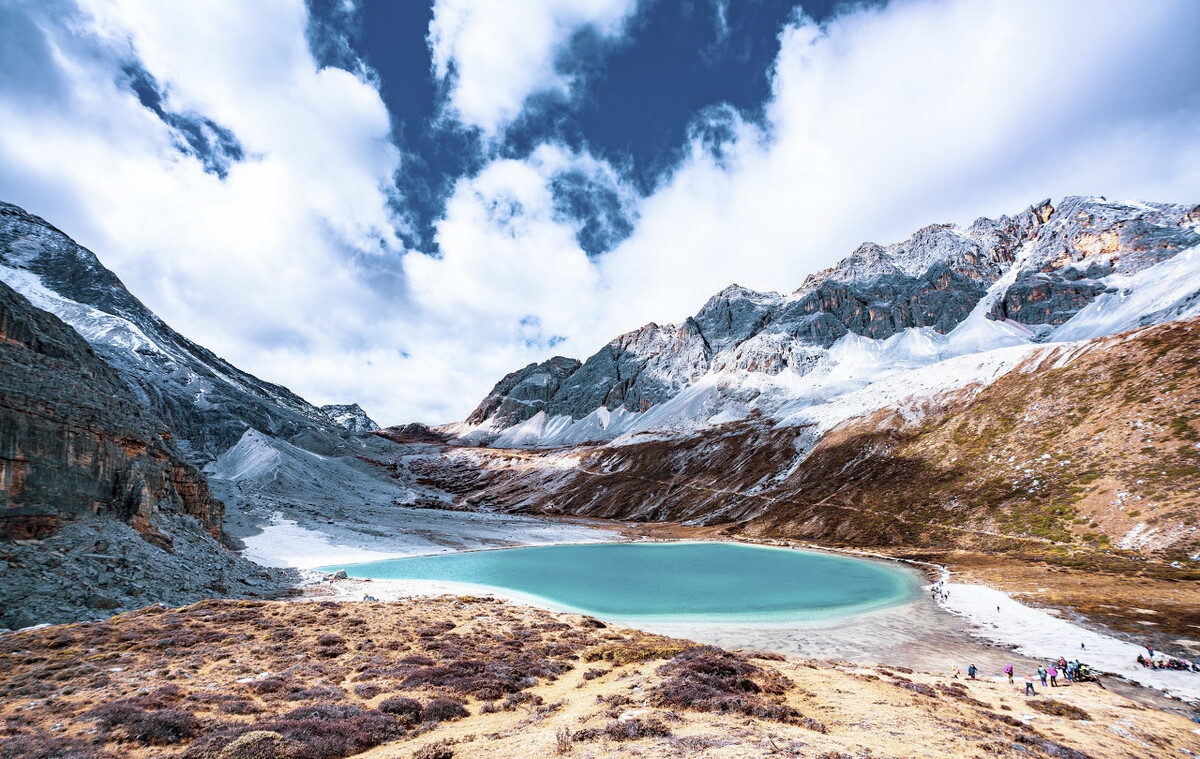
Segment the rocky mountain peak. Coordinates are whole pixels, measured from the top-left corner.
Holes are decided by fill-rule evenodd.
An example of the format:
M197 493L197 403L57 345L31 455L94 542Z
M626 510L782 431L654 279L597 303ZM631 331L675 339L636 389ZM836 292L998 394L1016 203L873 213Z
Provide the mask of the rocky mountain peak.
M884 351L880 344L897 336L907 338L894 349L923 361L935 360L945 341L929 335L949 336L972 316L972 333L955 338L954 351L984 351L989 346L1044 339L1098 299L1125 286L1112 277L1130 277L1172 259L1178 252L1200 244L1195 226L1200 213L1195 207L1157 203L1113 202L1097 197L1067 197L1056 207L1048 198L1011 217L979 218L965 230L948 223L927 225L903 241L885 246L867 241L834 266L811 275L788 297L731 285L709 299L695 316L676 326L651 324L616 338L580 366L553 375L556 384L513 392L526 379L549 369L536 364L504 379L466 421L476 443L541 413L564 422L542 425L571 440L575 424L608 440L643 423L633 418L688 391L718 394L685 414L725 419L716 409L729 408L741 415L761 392L749 375L807 374L819 367L831 368L850 353L831 351L843 338L857 340L857 351ZM669 424L664 414L647 415L645 424ZM591 417L600 410L629 412L624 416ZM986 320L1023 326L991 329ZM1173 319L1165 310L1146 319ZM697 383L712 376L702 392Z
M302 436L320 446L335 448L346 431L331 422L326 414L282 386L266 382L240 370L174 331L127 290L118 277L102 265L96 256L44 220L13 205L0 202L0 279L29 299L38 308L54 313L83 337L104 361L115 368L139 402L170 426L182 454L195 464L203 465L237 442L247 426L277 437L294 438Z
M337 424L353 433L366 433L376 431L380 429L379 425L371 419L357 403L350 404L332 404L319 407Z

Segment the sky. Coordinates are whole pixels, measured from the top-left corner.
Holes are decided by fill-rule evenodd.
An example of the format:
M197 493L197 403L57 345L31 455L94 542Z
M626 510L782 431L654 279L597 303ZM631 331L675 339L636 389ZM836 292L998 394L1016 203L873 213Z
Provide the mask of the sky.
M282 384L317 404L358 402L380 424L459 421L507 373L558 354L584 359L617 335L647 324L680 322L728 284L787 293L867 240L887 245L929 224L1016 213L1042 199L1076 194L1185 203L1200 203L1200 6L1193 0L910 0L793 3L782 0L217 0L0 0L0 197L43 217L91 250L147 305L180 332L262 379Z

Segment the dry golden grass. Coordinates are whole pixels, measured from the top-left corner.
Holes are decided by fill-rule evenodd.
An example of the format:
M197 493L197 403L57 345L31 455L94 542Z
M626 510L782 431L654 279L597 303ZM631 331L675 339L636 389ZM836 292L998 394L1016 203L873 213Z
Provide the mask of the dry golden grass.
M287 757L360 755L377 759L565 756L724 757L794 756L817 757L914 756L1155 757L1200 749L1192 723L1087 684L1057 689L1050 708L1040 708L1004 682L956 680L896 668L734 654L638 632L599 626L595 620L475 598L444 597L390 602L206 602L178 610L151 608L98 623L45 628L0 636L0 757Z

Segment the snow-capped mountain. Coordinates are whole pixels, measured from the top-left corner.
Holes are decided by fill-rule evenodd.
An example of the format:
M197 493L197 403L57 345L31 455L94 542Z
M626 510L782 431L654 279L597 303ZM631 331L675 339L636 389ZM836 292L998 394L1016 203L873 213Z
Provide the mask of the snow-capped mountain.
M681 434L759 414L787 426L811 427L817 436L844 420L871 412L914 394L947 392L995 380L1045 344L1084 340L1200 313L1200 206L1110 201L1103 198L1067 197L1055 208L1048 199L1012 217L981 218L964 230L948 224L926 226L906 240L885 247L866 242L833 268L811 275L792 294L759 293L734 285L712 297L696 315L680 325L649 325L617 338L584 362L562 357L531 365L502 379L464 422L445 429L465 443L498 447L550 447L605 441L620 443Z
M356 433L366 433L376 431L380 429L379 425L372 420L358 404L333 404L321 406L321 411L325 412L332 420L349 431Z
M10 204L0 202L0 279L31 301L34 306L53 313L81 334L104 360L114 367L140 400L170 427L179 446L194 464L204 465L238 442L248 428L279 438L302 440L300 444L321 450L335 448L346 435L344 428L325 413L283 387L265 382L240 370L176 332L138 300L95 255L40 218Z
M342 517L347 529L373 531L380 514L422 499L437 503L441 494L416 486L393 465L405 448L382 437L359 433L376 425L355 405L339 408L337 419L284 388L253 377L179 334L143 305L94 255L45 221L13 205L0 203L0 279L38 308L50 312L75 330L128 387L137 403L166 427L175 450L206 474L209 488L226 510L220 524L223 539L231 543L256 533L261 526L282 519L326 525L332 515ZM363 515L360 521L354 510L342 511L351 493ZM233 465L230 461L254 461L254 466Z

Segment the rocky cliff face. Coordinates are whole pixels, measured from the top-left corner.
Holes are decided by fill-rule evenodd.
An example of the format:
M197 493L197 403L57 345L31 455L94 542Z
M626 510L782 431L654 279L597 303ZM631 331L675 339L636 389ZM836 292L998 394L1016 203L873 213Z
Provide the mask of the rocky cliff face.
M1102 198L1069 197L1057 207L1044 200L1013 217L981 218L964 230L951 225L930 225L903 241L886 247L867 242L833 268L812 275L791 295L756 292L734 285L714 296L681 326L651 324L617 338L583 363L560 357L507 376L455 432L469 442L502 445L561 445L671 428L682 418L692 427L711 418L743 418L755 408L781 419L788 400L811 392L786 378L824 377L841 365L871 363L876 372L890 360L899 368L1007 346L1102 335L1137 323L1107 324L1094 312L1075 318L1102 298L1126 299L1139 286L1147 293L1156 286L1147 271L1171 261L1177 253L1200 244L1195 220L1198 206L1110 202ZM1142 325L1180 316L1189 293L1175 293L1157 314L1148 306L1136 315ZM1171 272L1181 292L1190 272Z
M348 433L325 413L283 387L262 381L240 370L174 331L139 301L95 256L42 219L10 204L0 203L0 279L29 299L37 307L55 314L81 334L104 360L116 369L140 403L161 419L175 435L177 445L191 462L202 466L235 444L248 427L322 450L335 450Z
M141 303L95 257L45 221L14 206L0 203L0 280L6 291L4 362L0 365L0 614L0 628L93 618L158 602L179 605L211 596L269 596L283 591L296 580L290 570L266 570L226 549L281 516L307 527L331 524L334 515L350 529L375 535L382 518L396 519L396 505L439 495L409 488L407 478L391 467L402 447L380 436L356 434L341 423L362 429L376 426L356 405L339 409L340 421L286 390L241 371L175 332ZM228 463L240 454L250 455L239 467Z
M0 628L20 628L43 622L62 622L101 617L159 602L177 606L217 594L239 597L273 595L295 581L289 572L264 575L262 568L240 558L220 545L223 509L196 468L184 460L167 429L139 401L116 372L98 357L89 344L57 317L33 307L24 297L0 282L0 578Z
M97 357L89 345L58 318L37 309L6 285L0 282L0 539L30 538L54 531L63 523L87 515L112 515L135 527L153 541L167 541L151 524L158 512L193 516L215 537L220 535L222 505L210 497L204 478L177 451L166 428L148 414L115 372Z

